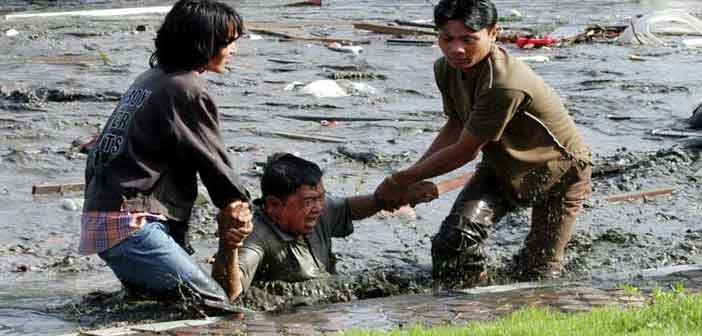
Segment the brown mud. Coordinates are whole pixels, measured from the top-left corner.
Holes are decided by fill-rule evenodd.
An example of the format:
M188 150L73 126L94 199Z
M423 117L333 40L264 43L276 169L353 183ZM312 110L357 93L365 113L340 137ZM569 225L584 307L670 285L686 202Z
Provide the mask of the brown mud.
M98 257L77 255L81 193L32 196L32 185L82 182L85 159L80 146L100 129L122 91L146 68L160 14L123 17L86 17L0 20L0 230L0 275L0 330L9 335L43 334L15 317L32 316L32 325L60 331L210 315L191 306L122 301L119 283ZM280 9L284 1L243 1L238 5L247 21L272 24L315 22L299 28L306 34L371 41L359 55L334 52L321 43L288 41L253 34L242 42L228 74L204 76L220 107L223 136L242 178L256 196L261 164L273 151L291 151L319 163L325 171L326 189L338 196L371 192L388 172L408 165L421 155L444 122L438 92L433 81L432 62L441 55L435 47L390 45L384 41L392 37L353 30L350 22L429 19L433 3L422 1L353 1L329 0L320 7ZM599 173L595 178L594 194L580 218L567 252L567 281L607 284L636 276L642 270L680 264L702 264L701 193L702 164L699 157L699 131L689 128L688 120L702 99L698 70L701 49L681 48L678 37L670 37L669 45L636 47L605 43L590 43L546 49L521 50L512 45L502 45L517 56L547 55L552 62L531 64L561 95L587 142L592 146ZM334 302L431 292L436 288L430 278L430 240L457 195L454 191L431 203L417 206L417 219L380 215L357 223L354 235L334 242L340 276L332 280L302 284L272 284L244 299L244 304L257 309L280 309ZM495 1L503 14L514 8L524 15L522 21L504 23L543 32L578 31L590 24L622 24L634 16L667 7L702 13L699 1L549 1L531 2ZM496 225L488 241L491 280L495 284L511 283L505 266L521 246L529 226L527 209L508 216ZM31 9L47 11L166 5L169 1L35 1L9 0L0 5L1 14ZM295 80L305 83L330 77L365 83L376 89L374 93L357 93L341 98L315 98L283 89ZM212 205L200 204L190 224L197 258L205 268L217 245ZM673 187L673 194L615 203L603 200L608 196L653 190ZM341 120L333 128L320 122L280 117L305 115L367 118L361 121ZM275 131L344 139L344 143L297 140L278 136ZM631 61L629 54L641 55L646 61ZM15 37L4 33L12 28L20 33Z

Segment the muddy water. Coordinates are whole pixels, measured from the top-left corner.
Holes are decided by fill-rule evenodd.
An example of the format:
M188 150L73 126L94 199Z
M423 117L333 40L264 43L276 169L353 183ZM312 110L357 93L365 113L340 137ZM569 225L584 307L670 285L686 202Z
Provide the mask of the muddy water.
M77 256L80 193L57 196L31 196L32 184L81 182L86 157L76 152L73 142L93 135L111 112L118 96L139 73L146 69L154 35L162 17L158 14L113 18L65 17L0 21L0 179L0 275L0 335L36 334L38 324L61 332L76 328L78 322L64 322L43 314L43 308L76 301L81 295L99 289L114 291L120 287L107 268L95 257ZM371 41L360 55L337 53L318 43L282 42L270 37L242 40L229 74L205 76L221 108L224 138L247 184L257 193L256 164L275 151L290 151L318 162L325 169L327 189L340 196L371 192L387 171L407 166L423 152L442 124L438 94L433 82L432 61L441 55L435 47L386 46L383 36L353 30L348 22L430 19L432 1L326 1L321 8L281 8L282 1L241 1L238 6L247 21L282 23L294 21L317 22L302 29L309 34ZM669 46L635 48L613 44L587 44L549 50L522 51L506 45L515 55L548 55L553 61L532 65L563 97L583 135L592 146L598 161L612 160L634 166L624 174L616 174L597 180L594 199L581 218L569 251L569 276L575 279L609 279L612 273L631 273L642 269L680 263L702 263L700 219L700 166L697 149L677 149L682 139L650 135L652 129L685 127L685 121L700 100L699 50L681 48L674 38ZM343 275L383 271L404 278L425 279L430 266L430 239L451 204L455 192L417 208L417 220L381 215L357 223L355 235L335 242ZM678 8L702 14L702 4L697 1L578 1L496 1L501 12L517 9L525 20L504 24L547 32L578 31L590 23L619 24L636 15L664 8ZM282 89L292 81L311 82L339 69L377 73L386 77L365 82L378 90L375 94L317 99ZM501 221L489 241L490 259L498 270L520 245L528 229L527 210ZM0 13L166 5L168 1L9 1L0 4ZM368 165L339 154L338 144L309 142L272 136L273 130L335 136L347 139L346 147L357 152L373 152L381 159ZM279 117L294 114L421 119L425 121L376 122L340 122L335 128ZM211 212L205 207L193 221L198 259L204 261L215 248ZM603 196L670 186L677 188L673 196L613 205L599 200ZM628 54L641 55L645 62L630 61ZM15 38L4 35L9 28L20 32ZM297 64L278 64L275 59L296 60ZM33 322L17 322L20 315Z

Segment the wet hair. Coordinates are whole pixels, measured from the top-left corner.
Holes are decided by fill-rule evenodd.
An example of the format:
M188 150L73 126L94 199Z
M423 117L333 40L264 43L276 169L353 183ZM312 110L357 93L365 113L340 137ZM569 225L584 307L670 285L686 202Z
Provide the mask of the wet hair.
M239 37L243 35L244 29L243 21L239 14L230 6L214 0L180 0L172 7L158 31L155 42L155 51L151 56L148 64L152 67L161 67L166 73L195 70L204 66L224 48Z
M317 164L303 159L289 153L275 153L268 158L261 180L261 190L263 198L270 196L274 196L281 200L285 201L287 197L297 192L302 185L315 186L321 182L323 173Z
M494 4L489 0L442 0L434 7L434 22L436 27L440 29L450 20L458 20L463 22L466 27L476 32L486 28L494 27L497 23L498 17L497 10Z

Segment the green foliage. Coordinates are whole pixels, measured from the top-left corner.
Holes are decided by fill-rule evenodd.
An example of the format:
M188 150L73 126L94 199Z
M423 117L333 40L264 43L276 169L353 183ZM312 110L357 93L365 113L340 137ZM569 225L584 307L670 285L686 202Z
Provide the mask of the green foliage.
M651 303L639 308L623 308L612 306L597 308L585 313L567 314L548 308L525 308L497 321L470 324L462 327L446 327L424 328L419 326L406 329L398 329L390 331L356 330L343 333L348 336L378 336L382 335L403 336L456 336L463 335L492 336L515 335L519 336L584 335L600 336L605 335L632 335L643 336L666 335L702 335L702 294L686 294L682 285L676 285L670 290L655 289L651 296ZM628 288L633 291L634 287Z
M626 284L619 285L624 291L627 295L640 295L641 293L640 289L637 287L632 285Z

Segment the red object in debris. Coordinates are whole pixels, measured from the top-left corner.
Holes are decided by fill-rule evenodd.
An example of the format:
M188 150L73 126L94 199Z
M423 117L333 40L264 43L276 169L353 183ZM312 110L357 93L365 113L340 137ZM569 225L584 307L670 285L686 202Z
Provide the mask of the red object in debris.
M557 43L557 40L549 36L545 36L540 38L532 37L526 37L522 36L517 38L516 43L519 48L524 48L528 46L536 47L540 47L549 46Z
M332 128L337 126L338 125L337 121L331 120L332 121L326 120L321 120L320 123L323 126Z

